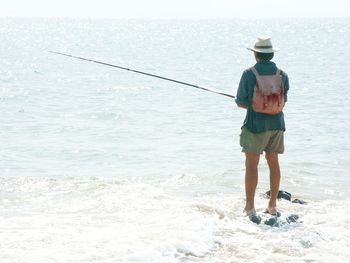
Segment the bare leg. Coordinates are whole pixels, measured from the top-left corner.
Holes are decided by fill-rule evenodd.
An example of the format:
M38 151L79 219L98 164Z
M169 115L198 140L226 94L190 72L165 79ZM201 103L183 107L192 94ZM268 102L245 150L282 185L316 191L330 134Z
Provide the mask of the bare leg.
M259 154L251 153L246 153L246 159L245 164L246 168L245 177L245 181L246 201L246 205L244 211L248 211L254 208L254 201L255 193L258 182L258 165L260 156Z
M280 171L279 162L277 153L266 153L265 157L268 163L269 168L270 172L270 199L268 205L268 209L269 213L274 214L277 212L277 199L280 183L280 175L281 177Z

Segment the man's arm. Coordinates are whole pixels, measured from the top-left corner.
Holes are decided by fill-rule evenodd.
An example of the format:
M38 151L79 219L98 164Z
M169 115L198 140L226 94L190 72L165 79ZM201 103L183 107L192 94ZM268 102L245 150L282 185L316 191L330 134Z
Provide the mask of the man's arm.
M247 75L246 77L247 71L244 71L241 77L235 101L238 107L242 108L247 109L248 105L248 90Z
M288 98L289 84L289 79L288 75L284 72L283 72L285 76L284 79L284 99L286 103Z

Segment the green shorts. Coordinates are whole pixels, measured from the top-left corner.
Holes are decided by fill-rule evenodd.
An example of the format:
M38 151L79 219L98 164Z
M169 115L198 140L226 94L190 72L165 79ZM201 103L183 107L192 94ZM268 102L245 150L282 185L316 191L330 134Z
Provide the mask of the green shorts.
M241 132L240 139L240 144L242 148L242 152L251 153L255 153L262 154L264 151L270 153L277 153L282 154L284 151L284 131L278 130L269 131L257 133L250 132L247 128L243 127Z

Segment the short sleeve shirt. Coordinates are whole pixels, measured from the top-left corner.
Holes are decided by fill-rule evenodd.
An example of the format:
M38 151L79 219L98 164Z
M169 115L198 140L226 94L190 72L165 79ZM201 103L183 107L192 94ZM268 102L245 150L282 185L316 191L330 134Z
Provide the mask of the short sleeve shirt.
M255 83L256 83L256 78L253 72L249 68L243 72L239 85L235 101L239 105L243 105L247 107L246 116L242 128L245 127L250 131L254 133L265 132L263 131L279 130L286 131L283 111L275 115L271 115L260 113L253 111L252 106L252 101ZM273 75L277 73L277 68L276 64L270 61L259 61L254 66L260 75ZM281 70L282 79L284 84L284 97L286 103L287 101L287 96L289 88L289 82L288 75Z

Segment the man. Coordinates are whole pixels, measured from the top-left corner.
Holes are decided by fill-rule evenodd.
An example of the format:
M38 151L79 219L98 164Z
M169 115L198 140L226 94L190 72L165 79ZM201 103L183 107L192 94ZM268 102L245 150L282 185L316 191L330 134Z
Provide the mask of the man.
M253 47L247 49L254 52L254 55L257 62L253 67L244 71L241 78L236 98L236 102L238 106L246 109L246 115L240 137L240 144L245 155L245 164L246 168L245 175L245 181L246 203L244 210L249 217L256 214L254 202L255 193L258 181L258 166L260 155L264 152L269 167L270 175L270 198L265 212L274 215L278 215L277 206L276 202L280 183L280 171L278 155L284 153L284 134L285 128L284 115L282 111L284 104L287 100L287 93L289 89L289 82L287 74L277 68L276 64L271 61L277 49L273 48L270 36L258 37Z

